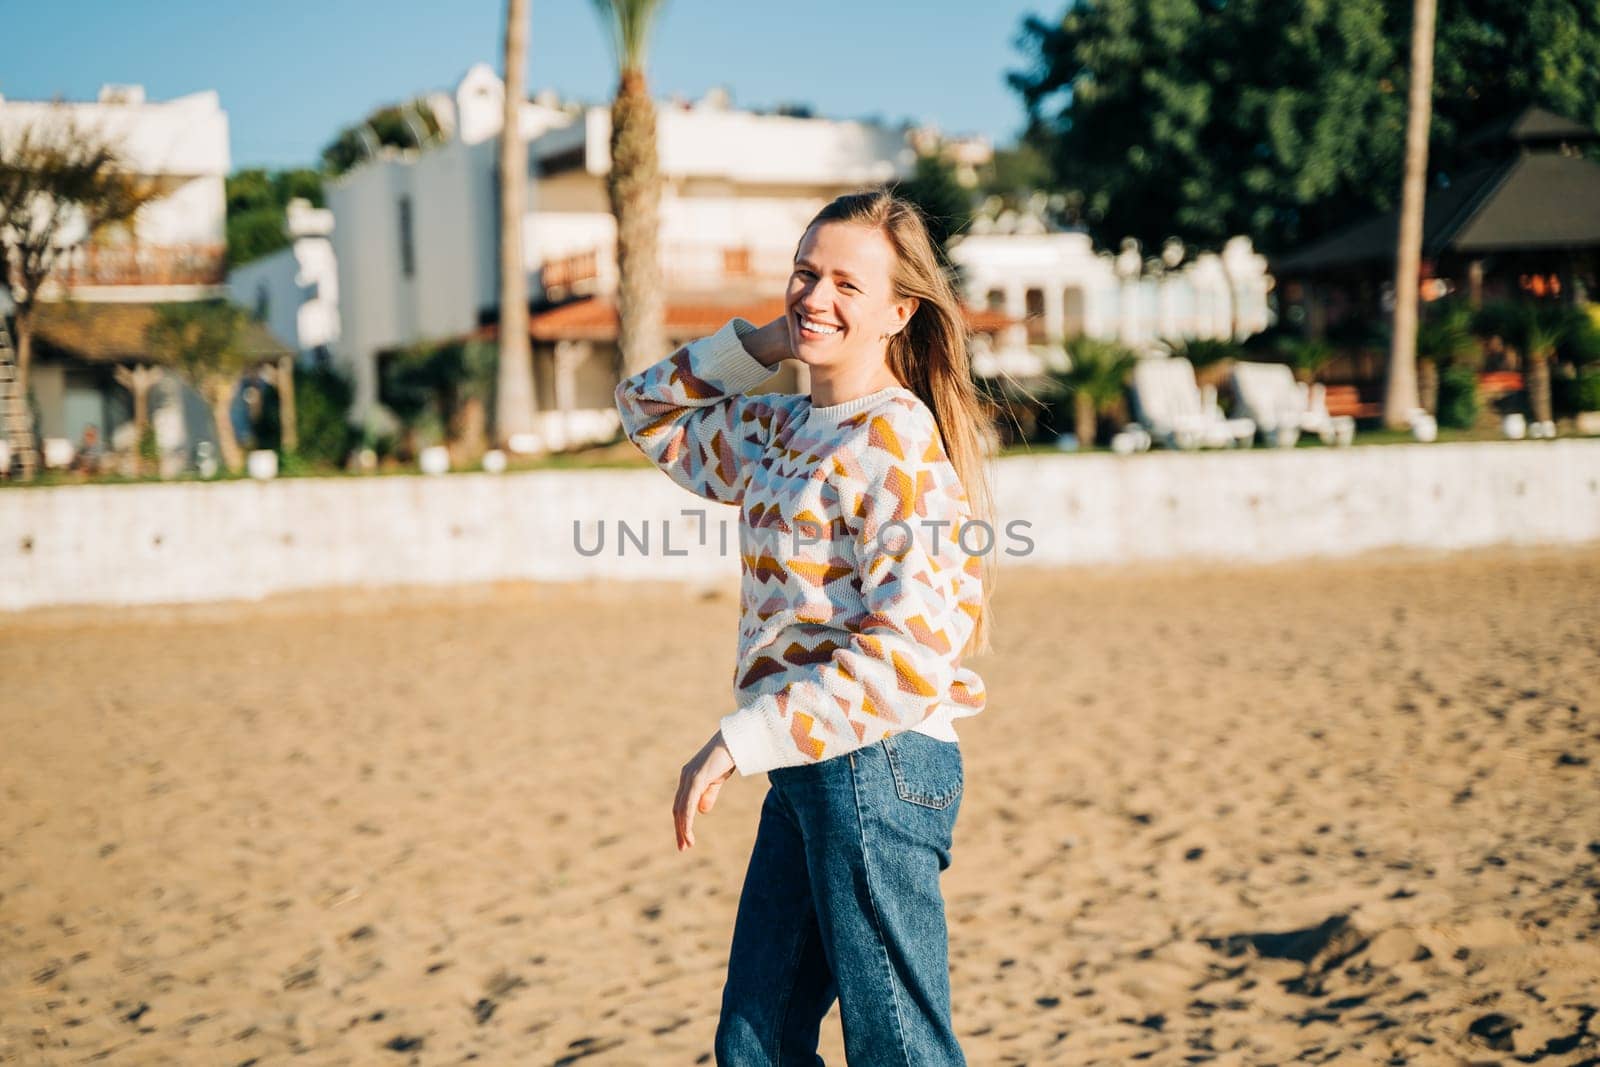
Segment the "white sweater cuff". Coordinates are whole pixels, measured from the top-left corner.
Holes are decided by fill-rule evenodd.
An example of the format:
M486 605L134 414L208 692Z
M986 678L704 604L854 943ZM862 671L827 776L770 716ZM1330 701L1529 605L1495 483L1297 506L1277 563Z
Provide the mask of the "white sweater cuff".
M753 331L755 327L747 321L736 317L701 342L704 346L701 360L697 361L696 373L717 383L729 394L743 393L765 381L777 373L777 367L769 367L754 358L745 348L740 340L741 334Z
M720 721L721 736L742 776L750 776L784 766L798 765L806 761L788 735L788 724L784 721L770 696L762 696L748 706L723 717Z

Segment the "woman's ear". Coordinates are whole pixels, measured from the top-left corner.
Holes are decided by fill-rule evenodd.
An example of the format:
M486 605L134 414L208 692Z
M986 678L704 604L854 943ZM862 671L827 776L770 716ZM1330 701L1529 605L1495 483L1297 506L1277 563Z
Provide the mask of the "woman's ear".
M915 297L907 297L892 304L893 322L893 332L898 333L902 331L910 320L919 305L919 300Z

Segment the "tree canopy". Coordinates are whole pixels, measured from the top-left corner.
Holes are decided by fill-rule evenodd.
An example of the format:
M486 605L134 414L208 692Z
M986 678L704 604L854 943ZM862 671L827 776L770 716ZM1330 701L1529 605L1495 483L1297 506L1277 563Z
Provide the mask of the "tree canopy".
M1081 219L1102 244L1132 236L1155 248L1170 234L1204 247L1243 232L1267 252L1284 250L1397 203L1403 150L1411 5L1368 0L1319 0L1289 6L1263 0L1075 0L1056 22L1029 16L1018 41L1031 66L1009 76L1028 109L1032 137L1046 155L1057 188L1081 199ZM1600 66L1588 58L1600 53L1600 8L1580 0L1458 0L1439 9L1430 156L1437 181L1471 159L1462 142L1474 129L1532 103L1589 125L1600 124Z
M928 226L929 234L945 263L949 264L948 243L970 227L973 215L973 193L960 184L953 165L936 151L918 155L912 175L893 186L893 193L914 204L920 209Z
M305 168L275 171L248 169L233 174L226 180L227 243L229 264L235 266L256 259L288 246L290 239L286 229L285 211L290 198L304 198L317 207L324 206L323 176L317 171Z
M443 136L442 127L432 109L423 99L419 98L403 104L385 106L374 111L360 122L345 128L322 150L321 157L324 173L335 176L342 174L368 157L369 147L388 146L400 148L420 148L436 142Z

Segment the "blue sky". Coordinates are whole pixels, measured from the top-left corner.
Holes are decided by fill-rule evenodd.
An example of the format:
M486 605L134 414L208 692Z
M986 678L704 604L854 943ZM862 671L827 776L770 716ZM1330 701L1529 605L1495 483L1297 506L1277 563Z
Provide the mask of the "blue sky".
M141 83L152 100L215 88L229 114L234 166L311 164L338 129L379 105L450 86L476 61L499 67L503 0L270 0L0 0L0 20L8 45L0 62L0 94L13 99L92 99L102 82ZM1020 100L1005 86L1005 73L1025 63L1014 43L1025 13L1060 11L1061 0L926 0L919 4L873 0L813 0L777 4L768 0L667 0L650 59L650 81L656 95L698 96L713 85L727 85L741 107L805 102L825 116L915 118L957 133L987 133L1000 145L1013 139L1023 120ZM552 87L564 96L603 102L614 87L613 60L590 0L532 0L529 90Z

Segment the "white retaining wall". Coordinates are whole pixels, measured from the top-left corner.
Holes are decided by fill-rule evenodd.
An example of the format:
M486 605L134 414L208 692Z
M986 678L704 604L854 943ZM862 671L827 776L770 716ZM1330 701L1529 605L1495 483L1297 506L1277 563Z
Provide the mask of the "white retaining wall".
M334 586L587 578L737 580L737 511L697 499L651 470L579 470L515 474L309 479L247 482L17 488L0 491L0 611L76 603L128 604L254 598L285 591ZM1006 564L1073 565L1187 558L1249 562L1351 554L1387 547L1464 548L1503 544L1566 544L1600 540L1600 440L1372 446L1350 448L1012 458L999 462L997 543ZM649 552L618 552L618 521L649 534ZM591 548L604 524L605 551L587 558L574 547L574 519ZM704 507L704 520L680 512ZM1008 535L1008 522L1032 524ZM663 524L671 526L669 546L662 545Z

